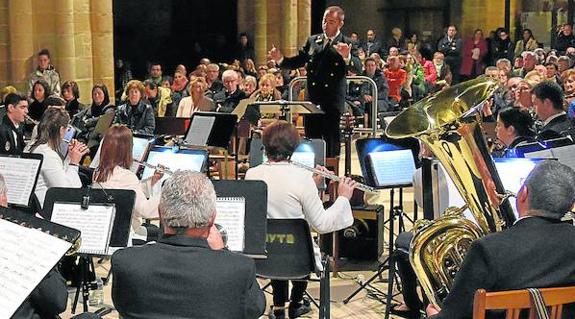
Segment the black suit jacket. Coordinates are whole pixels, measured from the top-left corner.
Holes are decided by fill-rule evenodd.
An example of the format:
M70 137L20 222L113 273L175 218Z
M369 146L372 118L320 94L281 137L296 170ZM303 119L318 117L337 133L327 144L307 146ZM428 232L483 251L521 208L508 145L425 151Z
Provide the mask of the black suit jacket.
M343 58L332 46L341 42L351 44L350 40L346 38L340 33L334 39L330 46L326 48L327 40L324 34L317 34L308 38L305 44L296 56L292 57L284 57L280 67L285 68L294 69L303 66L307 63L307 88L310 101L321 106L321 109L328 114L340 114L345 112L346 77L346 64Z
M451 291L445 300L441 312L431 318L472 318L473 300L475 291L481 288L491 291L498 291L531 288L566 286L575 284L575 264L573 260L575 253L575 227L570 224L539 217L529 217L518 221L514 226L507 230L489 235L474 242L465 258L461 268L457 274Z
M68 294L67 287L64 278L53 268L32 292L11 318L12 319L40 319L55 318L66 309Z
M17 154L22 153L24 149L24 135L23 130L24 126L23 122L17 129L7 115L5 115L0 126L0 153ZM16 134L17 138L15 140L13 132L17 133Z
M220 91L214 95L213 99L216 105L218 112L231 113L239 103L243 99L247 98L246 94L238 88L229 96L225 90Z
M265 306L265 298L255 278L255 266L253 261L247 257L224 250L215 251L210 249L205 239L193 238L181 235L162 237L158 243L118 250L112 257L112 271L114 279L112 285L112 297L115 307L123 318L152 318L156 319L169 318L257 318L263 313Z
M537 135L537 140L545 140L562 137L569 134L569 131L573 129L573 124L566 114L563 114L551 120L548 124L541 128Z

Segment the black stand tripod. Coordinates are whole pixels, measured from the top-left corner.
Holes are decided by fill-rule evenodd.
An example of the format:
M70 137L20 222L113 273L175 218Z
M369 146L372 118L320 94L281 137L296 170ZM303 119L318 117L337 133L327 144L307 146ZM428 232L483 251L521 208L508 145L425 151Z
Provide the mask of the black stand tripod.
M79 301L80 291L82 292L83 312L88 312L88 306L89 292L91 288L90 270L95 274L95 269L94 264L91 257L87 255L80 255L79 258L78 278L74 300L72 308L72 314L74 314Z
M394 226L396 218L399 224L399 232L404 231L405 230L403 218L409 218L403 210L403 191L400 186L399 199L399 205L394 207L395 193L394 187L390 189L390 217L383 223L389 223L389 230L388 245L389 256L379 264L377 272L347 297L342 303L346 304L358 294L362 290L369 286L370 288L375 290L386 297L386 308L385 319L389 318L390 308L391 302L394 296L393 293L393 280L395 276L395 259L393 255L394 247ZM386 293L371 285L372 282L377 278L381 278L383 273L387 270L388 272L388 288Z

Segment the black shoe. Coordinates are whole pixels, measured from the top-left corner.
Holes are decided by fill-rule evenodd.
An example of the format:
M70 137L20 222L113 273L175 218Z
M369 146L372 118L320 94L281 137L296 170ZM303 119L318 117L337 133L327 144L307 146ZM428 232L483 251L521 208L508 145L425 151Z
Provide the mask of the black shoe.
M292 303L291 302L288 308L288 317L291 319L300 317L300 316L308 313L311 312L311 308L310 301L306 299L305 299L301 302L303 303L295 303L297 304Z
M281 312L277 312L273 311L275 312L270 313L269 318L270 319L285 319L285 311Z
M391 306L390 313L407 319L419 319L421 318L421 314L419 311L415 310L397 310L396 307L398 305Z

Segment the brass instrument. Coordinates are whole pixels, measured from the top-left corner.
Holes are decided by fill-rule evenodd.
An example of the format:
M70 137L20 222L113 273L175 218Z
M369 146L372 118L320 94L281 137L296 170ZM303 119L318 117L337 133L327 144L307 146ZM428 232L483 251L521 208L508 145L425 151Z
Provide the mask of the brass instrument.
M166 167L161 165L152 165L146 162L141 161L139 160L133 159L133 163L134 162L141 166L147 167L154 170L155 171L160 171L169 175L173 175L174 173L173 171Z
M512 224L515 218L505 195L505 191L488 150L480 125L482 104L493 94L498 85L495 81L482 77L449 88L426 98L400 113L387 127L386 133L389 138L416 137L426 145L442 164L466 203L465 207L448 209L443 216L433 221L418 221L414 227L414 237L411 243L410 261L429 300L437 306L446 297L453 283L454 278L472 241L481 237L488 233L499 231ZM463 216L463 212L468 206L477 223L474 223Z
M294 164L294 165L312 172L321 176L337 182L338 181L340 180L340 177L334 174L329 173L315 168L310 167L301 163L294 161L290 161L290 163ZM357 182L356 183L355 189L356 188L365 192L376 192L379 191L375 188L368 185Z

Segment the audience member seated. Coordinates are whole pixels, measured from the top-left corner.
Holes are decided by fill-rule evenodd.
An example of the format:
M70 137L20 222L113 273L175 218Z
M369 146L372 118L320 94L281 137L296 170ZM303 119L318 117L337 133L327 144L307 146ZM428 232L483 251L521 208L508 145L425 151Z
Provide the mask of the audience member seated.
M398 105L401 101L401 88L403 84L407 79L407 75L406 71L400 68L400 64L399 57L391 56L387 58L388 67L382 72L387 80L389 88L388 94L390 101L391 105Z
M156 85L152 80L149 79L143 82L145 89L145 98L152 107L154 111L154 116L161 117L168 116L172 115L173 109L172 111L173 106L171 93L171 89Z
M377 65L375 60L371 58L367 58L364 63L364 75L372 79L376 84L377 94L378 92L377 108L378 112L382 112L389 111L389 105L388 96L389 90L388 81L386 77L384 76L382 71L377 68ZM370 114L371 108L371 104L373 100L372 91L372 85L365 83L362 86L362 97L364 102L366 103L365 108Z
M532 82L524 80L520 80L517 84L515 91L515 96L514 107L520 108L522 109L531 110L533 103L531 92L533 86Z
M444 62L444 54L440 52L435 52L433 56L433 64L435 68L435 72L437 76L436 79L435 86L432 87L432 92L436 92L442 89L442 88L450 86L452 82L452 72L449 65Z
M257 87L257 80L255 76L247 75L243 83L241 90L245 92L247 96L250 96L252 94L253 94Z
M242 91L238 89L239 82L238 81L238 75L236 71L232 70L225 70L222 75L223 82L225 89L220 91L214 95L213 99L216 105L216 109L218 112L231 113L239 103L242 99L246 98L246 94Z
M556 49L559 55L563 55L566 53L567 49L571 47L575 47L575 37L573 34L572 26L568 23L564 23L561 27L553 48Z
M568 117L573 120L575 117L575 70L571 69L564 71L561 75L561 80L565 96Z
M250 258L225 250L221 236L214 224L216 213L216 195L212 184L208 178L202 174L189 171L178 171L164 184L159 207L163 234L158 243L118 250L112 257L112 297L115 307L121 316L127 318L212 318L247 319L258 318L265 310L265 298L256 281L254 262Z
M142 134L153 135L155 128L155 122L154 111L151 105L147 104L143 98L145 94L145 89L143 83L137 80L132 80L127 85L126 90L128 94L128 98L124 104L119 106L117 110L114 122L118 124L122 124L126 125L136 134Z
M47 82L43 79L39 79L33 84L32 88L32 92L30 98L32 101L29 106L29 115L33 120L39 121L46 110L48 106L46 99L50 96L51 92Z
M67 81L63 83L61 88L62 92L62 98L66 101L65 109L69 114L71 118L76 114L77 114L79 110L83 109L84 107L79 101L80 94L78 84L74 81Z
M382 42L377 39L376 40L376 35L374 30L371 29L367 31L366 37L366 41L363 43L362 47L367 56L370 56L371 54L376 53L380 54L383 48L381 43Z
M17 154L23 152L25 144L24 143L24 124L26 116L28 113L28 102L26 97L17 93L9 93L4 100L5 104L6 113L4 116L0 125L0 153Z
M33 90L33 85L39 80L44 80L47 84L48 90L51 94L60 95L60 76L51 63L50 57L50 53L48 49L43 49L38 52L37 61L38 64L36 70L29 76L28 83L28 94L30 95Z
M99 163L98 167L94 173L94 182L103 188L132 190L136 193L136 197L132 215L131 232L132 238L148 241L157 239L157 233L152 234L148 233L146 227L142 227L142 218L154 218L158 217L158 212L159 194L153 194L154 185L163 177L161 173L157 172L149 179L140 181L136 175L129 169L133 164L132 152L133 144L133 137L130 129L125 126L115 125L108 129L102 141Z
M533 118L528 111L517 108L509 108L500 112L497 117L496 128L495 127L497 139L503 144L504 149L496 155L503 157L515 157L512 150L524 143L535 142L534 122Z
M295 219L306 219L315 230L320 233L328 233L348 227L354 222L349 201L352 195L355 182L347 177L341 178L338 188L338 197L331 207L325 210L318 195L317 186L321 178L304 169L291 164L289 160L296 148L300 142L299 134L294 126L284 121L277 121L266 127L263 132L262 141L268 161L256 167L248 169L245 180L263 180L268 186L268 219L290 218ZM302 304L303 296L307 286L307 281L293 281L292 286L290 304L288 310L289 318L296 318L311 310L308 304ZM274 307L274 314L276 319L283 319L285 315L285 304L288 300L288 281L272 280ZM316 244L314 248L316 255L316 269L321 269L319 257L319 249ZM327 172L322 166L318 168Z
M205 95L215 100L215 95L220 92L224 90L224 85L219 79L219 67L216 63L211 63L207 65L207 71L206 80L208 88ZM266 71L267 73L267 68Z
M207 89L207 84L205 78L201 77L192 77L191 82L189 88L189 96L185 97L181 100L177 110L176 117L184 117L189 118L194 112L199 111L208 111L210 112L215 110L215 105L212 99L204 95Z
M517 195L516 206L520 217L509 229L488 235L473 242L456 276L452 287L441 308L435 305L428 306L427 313L430 318L472 318L474 293L479 289L495 291L575 285L575 264L571 262L575 252L575 244L572 239L575 235L575 229L572 224L560 221L565 213L571 210L575 202L575 172L570 168L555 161L544 161L536 166L526 179Z
M539 140L544 140L556 138L563 136L567 136L572 134L573 124L569 119L563 107L564 93L558 85L549 81L545 81L536 85L532 91L534 108L537 116L543 123L542 127L537 132L536 138Z
M82 183L78 174L79 165L82 157L89 152L88 148L82 143L74 139L69 142L67 158L63 159L65 155L61 153L60 147L62 143L70 121L69 114L62 108L52 107L47 109L37 127L37 138L24 149L29 152L43 155L43 160L35 191L40 204L43 205L47 189L53 187L61 187L78 188L82 187Z
M150 80L158 86L161 86L162 82L162 73L163 75L161 63L156 62L152 62L151 64L150 62L149 76L146 80Z
M407 49L407 46L404 38L403 37L402 30L398 27L394 27L391 31L391 38L388 39L387 44L387 48L389 48L394 47L403 52Z
M521 39L516 43L514 53L516 57L521 55L524 51L532 51L539 47L539 46L533 35L531 30L527 28L524 28L522 34L522 39Z
M86 108L77 113L72 120L72 126L78 129L77 139L87 144L91 138L96 140L97 145L101 139L101 136L90 136L91 132L95 129L97 123L101 116L108 113L115 113L115 106L110 103L109 95L107 87L103 84L95 84L92 89L92 102L89 107ZM96 150L91 151L91 156L95 154Z
M180 100L187 96L188 96L188 86L189 82L186 76L180 71L175 71L174 76L173 82L171 87L172 95L172 102L174 106L179 106ZM173 116L173 114L169 114L169 116Z

